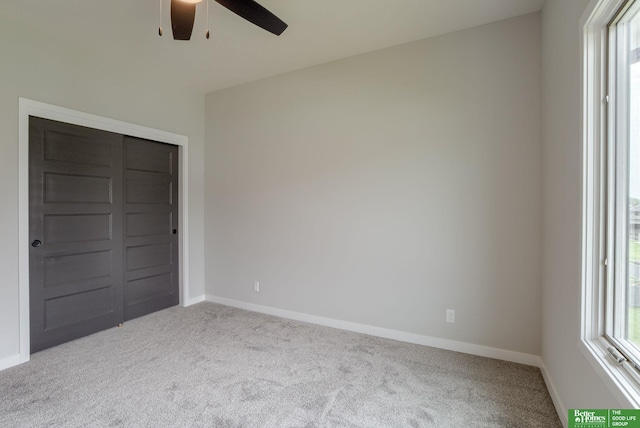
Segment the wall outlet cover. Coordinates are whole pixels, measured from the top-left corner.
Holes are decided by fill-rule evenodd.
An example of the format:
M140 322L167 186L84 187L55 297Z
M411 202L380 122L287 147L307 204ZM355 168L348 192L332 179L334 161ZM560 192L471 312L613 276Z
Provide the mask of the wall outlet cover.
M455 310L451 309L447 309L446 312L446 322L449 323L455 323Z

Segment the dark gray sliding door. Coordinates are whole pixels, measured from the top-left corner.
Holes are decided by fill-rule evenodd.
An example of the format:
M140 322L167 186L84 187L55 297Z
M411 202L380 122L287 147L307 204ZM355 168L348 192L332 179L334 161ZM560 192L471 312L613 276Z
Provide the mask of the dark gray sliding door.
M176 146L125 136L125 267L125 319L129 320L151 312L178 304L179 298L178 246L177 234L178 208L178 151Z
M30 268L30 303L31 353L114 326L126 321L179 303L178 229L178 149L173 146L68 124L31 117L29 134Z
M123 246L121 232L123 220L122 191L122 136L105 132L32 117L30 121L30 252L30 299L31 353L117 325L123 318L122 298Z

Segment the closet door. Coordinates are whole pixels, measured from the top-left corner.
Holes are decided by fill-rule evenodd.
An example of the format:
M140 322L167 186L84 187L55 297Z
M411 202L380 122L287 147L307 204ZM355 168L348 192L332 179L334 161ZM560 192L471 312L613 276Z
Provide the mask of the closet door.
M123 209L122 201L123 183L122 177L123 139L120 135L38 118L30 117L29 190L30 212L30 311L31 353L117 325L123 321L123 241L122 237Z
M178 237L178 150L176 146L130 137L124 137L125 201L124 200L125 242L124 318L129 320L179 303Z

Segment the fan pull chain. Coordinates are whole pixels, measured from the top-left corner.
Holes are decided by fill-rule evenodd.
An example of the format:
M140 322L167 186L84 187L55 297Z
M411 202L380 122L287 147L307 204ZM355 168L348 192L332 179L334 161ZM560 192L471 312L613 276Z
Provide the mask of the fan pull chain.
M207 4L207 11L206 9L207 15L207 29L205 35L206 39L209 39L210 37L209 24L209 0L206 0Z
M159 36L161 36L163 35L162 22L162 0L159 0L159 27L158 32Z

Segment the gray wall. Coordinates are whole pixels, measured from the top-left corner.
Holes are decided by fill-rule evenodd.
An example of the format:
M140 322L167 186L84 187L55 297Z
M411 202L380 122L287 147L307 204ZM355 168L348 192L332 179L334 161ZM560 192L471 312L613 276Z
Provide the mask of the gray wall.
M0 365L4 359L15 358L19 352L18 267L18 97L24 97L47 103L189 136L190 227L190 260L191 298L204 295L203 234L203 171L204 95L187 92L176 85L168 85L165 78L146 69L143 58L139 62L119 61L118 52L92 52L55 40L55 30L33 28L26 22L13 21L0 15L0 144L2 151L0 158L0 190L3 200L0 210L0 224L4 225L0 250L0 270L2 277L0 284Z
M546 0L542 12L543 92L543 247L542 357L562 404L566 408L612 408L625 407L626 403L618 403L585 358L579 348L581 311L581 152L581 89L580 42L581 31L579 22L589 2L584 0Z
M351 58L208 94L206 98L206 260L207 294L299 312L536 355L540 354L541 114L540 14L532 14L480 27ZM457 310L457 324L445 324L445 308ZM261 293L251 291L254 280L261 280Z

